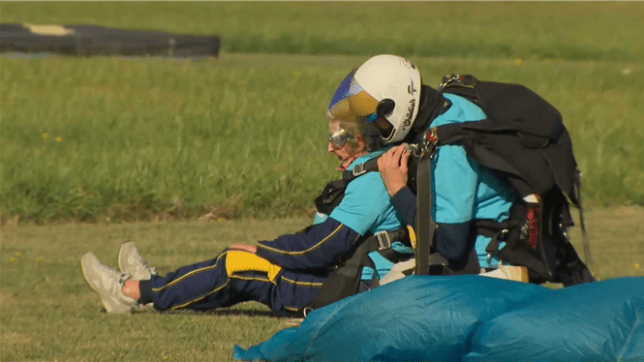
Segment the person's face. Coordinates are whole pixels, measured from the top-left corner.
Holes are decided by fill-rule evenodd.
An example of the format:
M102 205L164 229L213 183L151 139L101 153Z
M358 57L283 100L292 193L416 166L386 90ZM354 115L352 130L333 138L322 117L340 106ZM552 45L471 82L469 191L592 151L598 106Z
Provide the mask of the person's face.
M359 135L357 136L358 144L347 142L353 137L340 127L339 122L329 122L329 135L328 152L335 154L343 163L350 160L356 155L364 150L364 143Z

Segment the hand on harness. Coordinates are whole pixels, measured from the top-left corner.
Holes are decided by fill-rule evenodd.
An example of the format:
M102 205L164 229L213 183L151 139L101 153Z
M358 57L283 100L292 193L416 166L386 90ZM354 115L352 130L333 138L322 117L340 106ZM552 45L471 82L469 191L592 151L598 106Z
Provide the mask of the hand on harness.
M402 144L391 149L378 158L378 169L384 184L390 196L395 195L398 191L406 186L408 179L408 160L411 154L407 149L405 144Z

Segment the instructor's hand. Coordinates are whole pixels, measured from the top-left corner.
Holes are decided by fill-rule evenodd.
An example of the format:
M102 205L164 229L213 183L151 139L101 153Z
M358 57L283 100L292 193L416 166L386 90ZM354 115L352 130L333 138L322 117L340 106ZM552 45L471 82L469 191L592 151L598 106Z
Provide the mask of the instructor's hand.
M405 144L394 147L378 158L378 166L381 177L389 195L394 196L398 191L406 186L408 178L408 161L410 153L405 150Z
M239 244L234 244L229 247L230 250L234 250L243 251L251 253L256 254L257 248L257 246L255 245Z

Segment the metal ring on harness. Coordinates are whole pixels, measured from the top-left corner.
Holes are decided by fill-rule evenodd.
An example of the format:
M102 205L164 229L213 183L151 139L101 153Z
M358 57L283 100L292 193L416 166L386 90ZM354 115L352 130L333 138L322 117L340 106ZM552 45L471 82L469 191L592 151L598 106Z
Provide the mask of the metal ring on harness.
M313 311L313 308L309 307L304 307L302 310L303 317L306 318L309 313Z
M509 233L509 229L501 229L494 238L494 241L497 242L497 249L495 253L491 253L491 252L487 254L486 262L489 268L495 269L498 268L498 264L496 267L491 265L490 261L493 255L494 254L498 254L498 240L502 240L501 238L505 236Z
M492 253L488 253L487 255L486 262L488 266L488 267L493 269L498 268L498 266L496 267L492 266L490 262L492 255Z
M420 152L421 157L425 155L425 154L429 154L429 158L432 159L434 155L437 148L438 138L437 131L437 127L433 127L428 131L424 134Z

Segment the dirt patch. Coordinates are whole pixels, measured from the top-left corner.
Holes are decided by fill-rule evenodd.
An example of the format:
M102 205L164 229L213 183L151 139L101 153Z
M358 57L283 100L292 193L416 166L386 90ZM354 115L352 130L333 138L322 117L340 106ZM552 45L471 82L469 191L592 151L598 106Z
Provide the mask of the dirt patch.
M625 216L640 217L644 218L644 207L638 206L621 206L613 208L614 214L618 216Z
M0 292L0 309L4 310L5 311L9 308L15 306L17 302L15 295L5 292Z
M3 347L10 349L12 345L32 343L32 338L27 335L18 333L16 332L8 331L0 334L0 341Z

